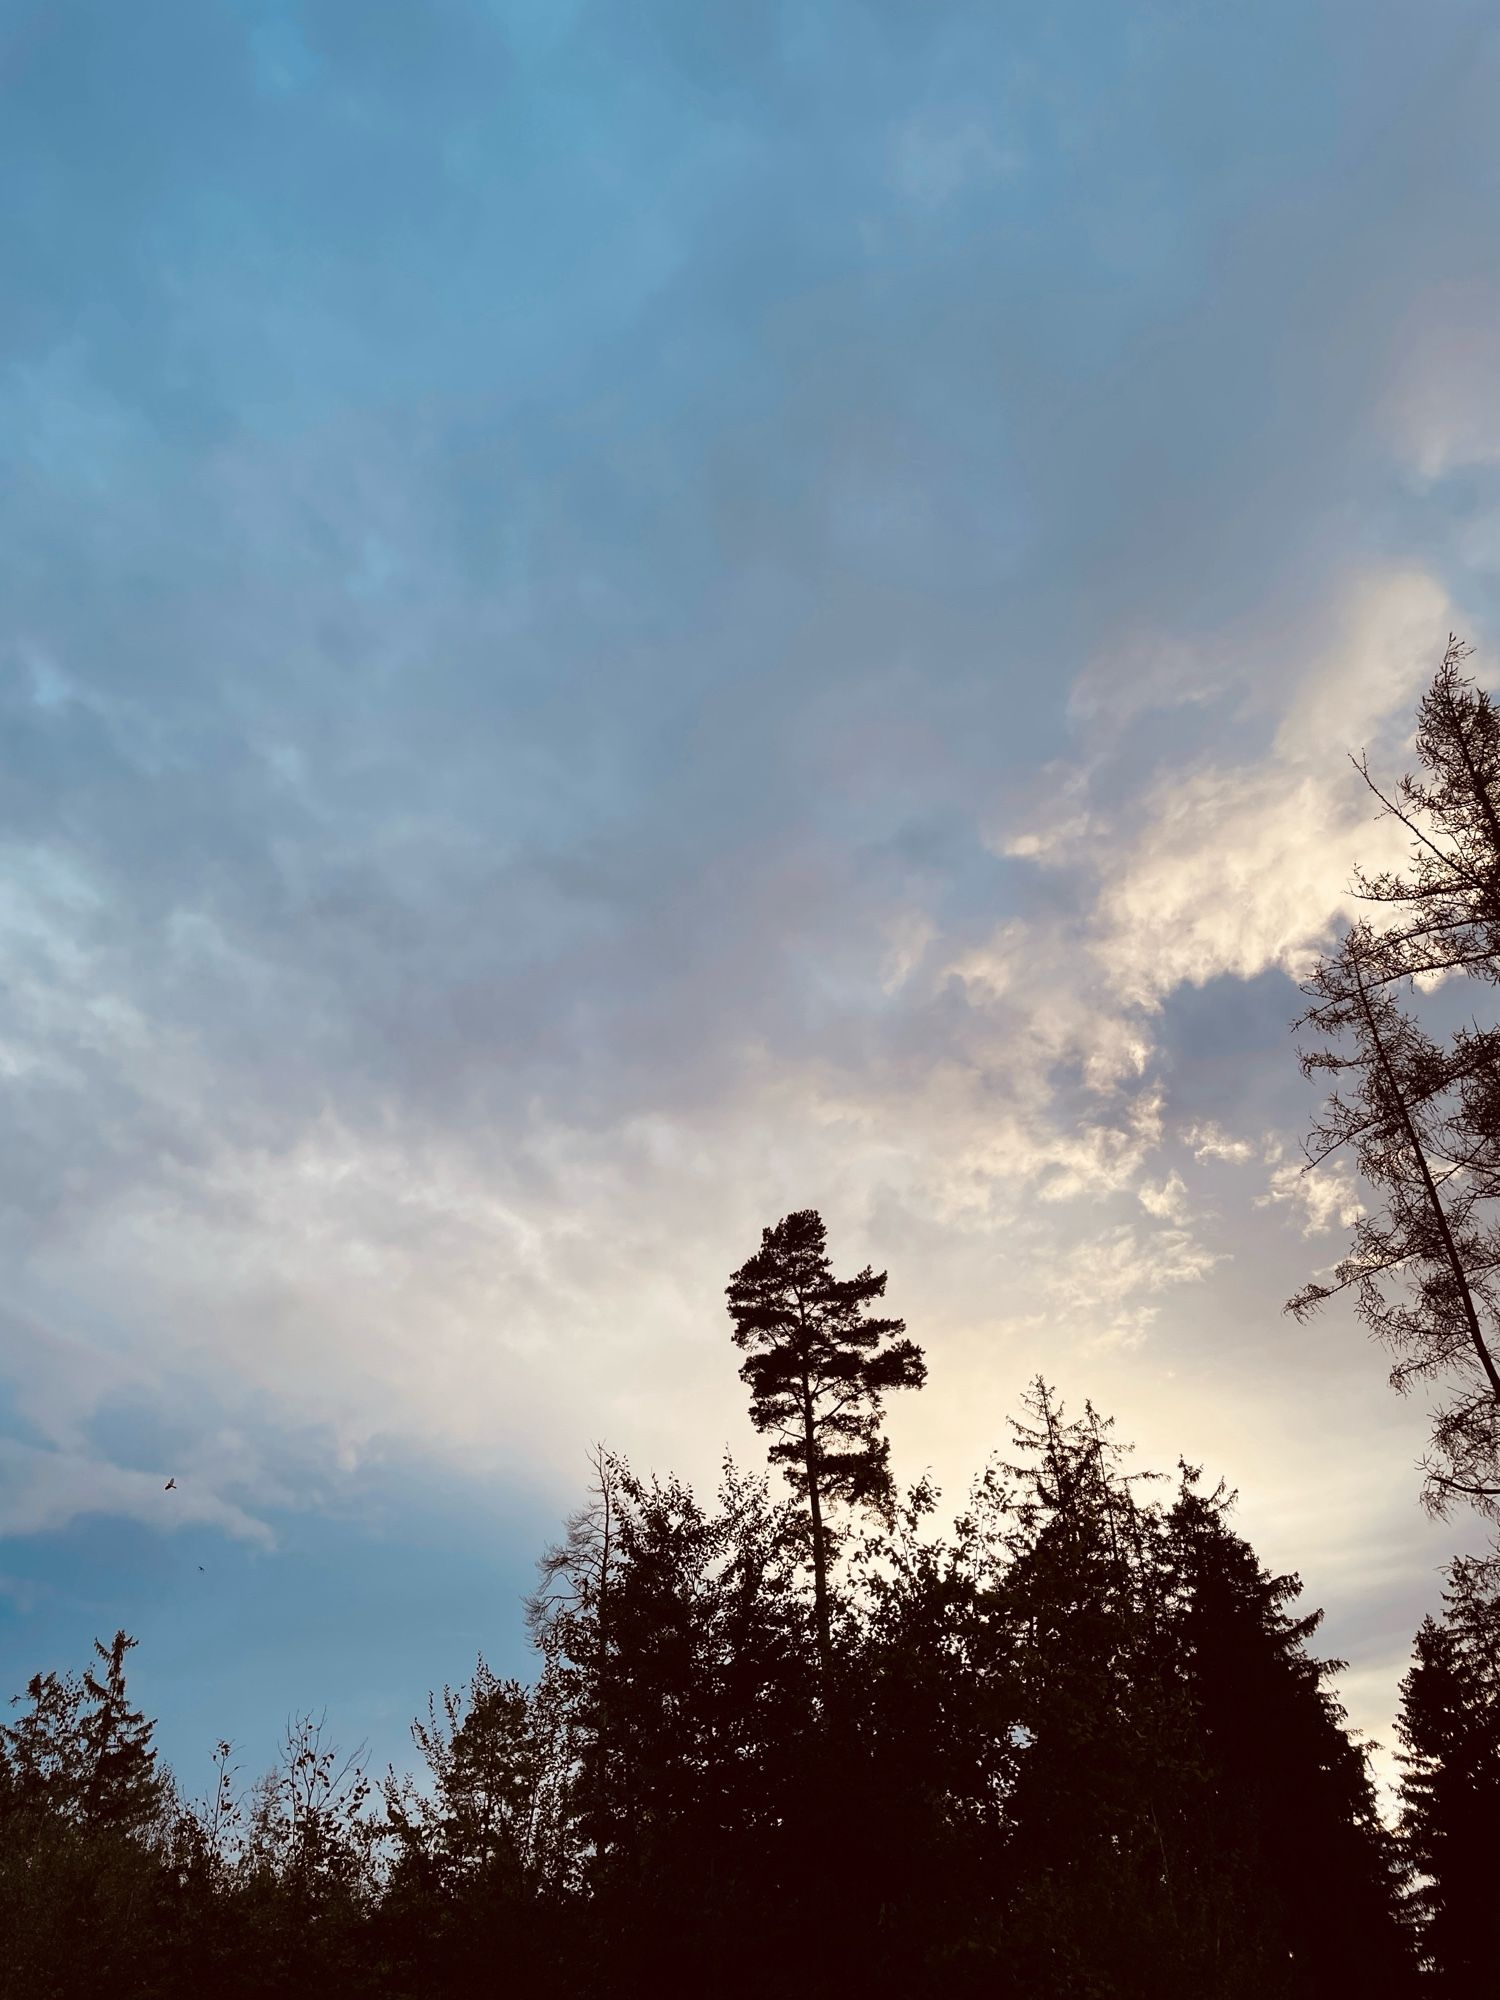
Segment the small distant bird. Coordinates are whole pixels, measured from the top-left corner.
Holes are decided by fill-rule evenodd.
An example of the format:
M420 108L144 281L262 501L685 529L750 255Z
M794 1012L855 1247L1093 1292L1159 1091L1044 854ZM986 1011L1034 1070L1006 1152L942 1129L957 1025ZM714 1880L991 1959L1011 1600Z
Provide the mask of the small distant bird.
M197 1567L200 1573L204 1573L205 1566L200 1564Z
M171 1476L165 1485L164 1491L170 1491L175 1489L177 1484L175 1476Z

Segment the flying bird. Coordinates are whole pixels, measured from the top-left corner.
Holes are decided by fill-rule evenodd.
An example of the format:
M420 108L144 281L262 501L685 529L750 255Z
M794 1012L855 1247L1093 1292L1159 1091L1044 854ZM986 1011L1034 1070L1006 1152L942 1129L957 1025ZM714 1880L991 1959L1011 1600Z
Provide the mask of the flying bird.
M165 1485L164 1491L170 1491L175 1489L177 1484L175 1476L171 1476Z

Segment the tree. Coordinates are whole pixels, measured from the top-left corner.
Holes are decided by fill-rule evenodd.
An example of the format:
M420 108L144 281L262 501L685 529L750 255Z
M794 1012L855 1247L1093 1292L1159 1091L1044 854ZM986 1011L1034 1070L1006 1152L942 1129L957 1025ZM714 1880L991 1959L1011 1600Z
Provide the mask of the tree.
M505 1964L509 1984L535 1992L556 1945L551 1923L560 1871L560 1805L566 1779L553 1680L545 1676L531 1687L495 1675L481 1657L468 1685L429 1697L427 1716L412 1723L412 1736L428 1767L423 1783L389 1773L383 1788L395 1856L382 1884L378 1921L385 1955L403 1970L399 1992L419 1990L458 1996L493 1992L496 1963Z
M95 1641L96 1663L79 1676L49 1672L32 1676L15 1723L0 1725L0 1991L33 2000L67 2000L78 1992L107 1991L131 1996L165 1991L166 1940L158 1926L164 1885L160 1859L170 1781L156 1769L151 1723L128 1701L124 1668L131 1641L119 1632L110 1646Z
M83 1803L85 1821L130 1833L153 1821L163 1802L164 1782L156 1767L156 1754L151 1742L155 1723L130 1704L125 1685L125 1656L138 1643L120 1630L107 1649L98 1639L93 1643L98 1666L85 1669L82 1686L85 1698L94 1705L82 1722L81 1737L86 1772Z
M372 1849L379 1829L364 1811L372 1789L364 1773L364 1750L344 1754L328 1737L325 1717L304 1713L288 1721L276 1764L253 1787L245 1841L247 1867L288 1894L298 1906L321 1908L356 1902L367 1893L371 1879Z
M904 1495L893 1517L860 1537L848 1568L852 1618L839 1662L845 1730L819 1852L818 1875L823 1899L846 1912L836 1946L841 1965L862 1964L863 1977L849 1976L845 1990L959 1994L1005 1991L1004 1861L1008 1810L1017 1757L1014 1727L1019 1715L1016 1649L996 1606L993 1481L981 1480L947 1536L933 1530L940 1495L925 1479Z
M1483 1991L1494 1970L1495 1829L1500 1822L1500 1662L1496 1656L1500 1608L1492 1601L1475 1601L1456 1578L1441 1621L1427 1617L1416 1635L1413 1666L1402 1681L1398 1735L1403 1745L1400 1834L1415 1881L1412 1898L1424 1970L1430 1989L1444 1998Z
M155 1767L154 1723L128 1701L125 1677L125 1656L138 1643L119 1630L109 1646L93 1641L97 1663L79 1677L49 1673L34 1675L25 1690L29 1706L14 1725L0 1725L0 1748L10 1776L5 1790L13 1808L45 1812L83 1826L134 1834L152 1823L165 1800L166 1782Z
M1389 794L1371 776L1366 755L1354 761L1385 817L1394 818L1409 834L1411 845L1407 871L1356 872L1356 893L1389 913L1380 926L1386 977L1396 979L1460 970L1496 984L1500 979L1500 719L1488 695L1460 671L1472 650L1450 633L1444 659L1418 707L1415 749L1426 777L1404 776Z
M817 1210L791 1213L762 1233L761 1248L732 1276L727 1292L735 1345L747 1353L739 1373L751 1392L751 1416L757 1430L772 1437L769 1455L808 1507L818 1653L826 1678L833 1658L828 1578L832 1543L825 1511L830 1503L862 1504L888 1515L893 1493L888 1441L880 1434L885 1393L924 1386L926 1362L900 1319L867 1317L869 1305L884 1297L888 1276L867 1267L851 1279L835 1279L827 1253L825 1227Z
M576 1932L571 1991L656 1992L670 1982L736 1993L772 1937L799 1933L808 1900L808 1753L814 1709L806 1595L797 1574L803 1543L791 1504L773 1504L765 1482L726 1464L714 1505L676 1478L639 1478L621 1457L595 1456L593 1502L570 1518L566 1539L543 1559L531 1624L545 1664L535 1697L555 1703L552 1769L561 1769L573 1866L562 1886L586 1921Z
M1018 1696L1009 1821L1006 1952L1027 1997L1104 1992L1116 1999L1308 2000L1330 1990L1397 1996L1405 1991L1410 1969L1396 1918L1391 1845L1379 1822L1364 1760L1326 1683L1335 1666L1307 1651L1321 1614L1296 1615L1297 1578L1271 1575L1226 1521L1232 1495L1201 1491L1190 1467L1168 1507L1125 1470L1124 1451L1092 1408L1070 1421L1045 1383L1035 1384L996 1503L1007 1522L1008 1563L997 1578L997 1612L1008 1628Z
M1302 1587L1297 1575L1272 1575L1226 1519L1233 1495L1199 1491L1193 1470L1185 1467L1177 1500L1165 1519L1169 1613L1190 1705L1189 1732L1211 1804L1195 1834L1221 1909L1238 1904L1242 1951L1260 1970L1249 1989L1312 1996L1335 1990L1392 1996L1409 1991L1412 1966L1396 1910L1397 1856L1377 1810L1364 1749L1347 1734L1345 1713L1327 1683L1343 1662L1316 1658L1308 1648L1324 1614L1293 1609Z
M389 1774L383 1788L389 1822L403 1853L421 1859L421 1873L432 1886L450 1889L481 1877L493 1888L508 1889L529 1880L545 1851L548 1824L551 1735L532 1692L516 1680L497 1677L481 1657L469 1684L459 1691L445 1685L441 1697L429 1696L427 1718L412 1722L411 1734L426 1763L430 1780L424 1789Z
M0 1724L0 1745L5 1769L5 1804L10 1813L32 1815L43 1813L60 1817L76 1817L85 1790L86 1766L82 1734L83 1687L77 1677L50 1671L33 1675L25 1687L25 1706L14 1724ZM12 1697L12 1707L20 1707L23 1697Z
M1415 746L1423 776L1404 776L1392 792L1378 786L1363 755L1356 764L1381 809L1410 836L1408 867L1355 875L1354 888L1379 914L1355 925L1315 969L1300 1027L1314 1029L1322 1046L1302 1054L1304 1073L1332 1075L1336 1087L1306 1146L1313 1168L1341 1152L1351 1155L1379 1207L1358 1220L1351 1249L1328 1283L1308 1284L1288 1305L1302 1318L1336 1292L1351 1290L1360 1317L1396 1356L1390 1378L1399 1391L1426 1380L1438 1390L1430 1450L1424 1462L1424 1501L1437 1512L1461 1499L1500 1519L1500 1231L1493 1206L1500 1195L1500 1033L1477 1022L1436 1040L1415 1019L1416 992L1453 972L1500 984L1500 713L1461 671L1469 649L1451 637L1443 661L1419 706Z
M1018 1688L1016 1749L1008 1810L1006 1945L1026 1994L1107 1993L1121 2000L1191 1993L1204 1956L1192 1922L1192 1869L1182 1830L1201 1783L1190 1715L1165 1639L1159 1509L1135 1491L1140 1476L1126 1472L1126 1450L1091 1406L1070 1420L1049 1385L1038 1379L1012 1429L1011 1456L994 1470L1007 1562L997 1581L998 1611L1008 1629Z
M1352 1291L1358 1316L1394 1354L1391 1382L1402 1393L1421 1380L1439 1383L1443 1400L1434 1413L1432 1447L1424 1463L1424 1498L1438 1512L1459 1496L1492 1513L1500 1499L1500 1370L1495 1333L1500 1317L1500 1228L1487 1212L1494 1182L1473 1168L1472 1061L1433 1040L1401 1006L1391 986L1387 948L1366 924L1357 924L1318 966L1306 990L1314 1002L1302 1020L1327 1038L1327 1045L1302 1053L1303 1073L1338 1079L1306 1145L1314 1167L1342 1149L1352 1153L1366 1185L1383 1196L1383 1207L1358 1217L1350 1250L1328 1281L1309 1284L1289 1304L1303 1318L1337 1292Z
M547 1704L561 1796L556 1805L556 1864L566 1873L580 1850L607 1845L612 1835L601 1803L610 1795L616 1754L613 1596L619 1563L619 1513L624 1464L603 1447L595 1444L590 1454L590 1498L567 1518L563 1541L548 1548L538 1562L538 1584L525 1603L529 1635L543 1662L537 1698Z

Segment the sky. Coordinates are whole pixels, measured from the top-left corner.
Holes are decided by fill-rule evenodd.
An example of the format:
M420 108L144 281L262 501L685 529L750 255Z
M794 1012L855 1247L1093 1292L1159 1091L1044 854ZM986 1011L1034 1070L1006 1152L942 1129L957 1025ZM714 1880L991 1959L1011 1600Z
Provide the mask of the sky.
M1298 1171L1314 1100L1294 1061L1297 981L1348 915L1350 870L1391 853L1347 754L1401 771L1418 694L1455 629L1494 687L1500 563L1500 21L1482 0L1257 5L776 0L0 0L0 1679L81 1663L93 1634L135 1633L136 1684L186 1791L202 1789L219 1736L259 1769L289 1714L313 1708L378 1767L407 1758L406 1721L475 1659L527 1672L520 1599L600 1440L649 1466L710 1481L725 1449L756 1462L722 1287L781 1213L819 1207L838 1268L875 1264L929 1359L930 1387L890 1413L897 1469L962 1495L1037 1373L1112 1412L1147 1464L1196 1461L1241 1491L1239 1521L1271 1566L1301 1572L1355 1723L1385 1742L1410 1636L1468 1530L1420 1514L1415 1466L1426 1424L1346 1311L1296 1327L1282 1301L1340 1255L1360 1190Z

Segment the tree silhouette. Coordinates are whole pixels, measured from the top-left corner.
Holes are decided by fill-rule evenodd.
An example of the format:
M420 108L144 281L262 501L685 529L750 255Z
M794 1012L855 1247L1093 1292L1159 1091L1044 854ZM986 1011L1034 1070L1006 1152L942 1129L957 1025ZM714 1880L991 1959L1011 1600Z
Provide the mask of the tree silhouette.
M155 1724L129 1702L125 1681L125 1656L138 1642L120 1630L107 1648L98 1639L94 1643L97 1665L85 1670L82 1684L85 1697L93 1706L80 1728L86 1772L83 1812L88 1821L130 1832L148 1823L161 1808L164 1788L151 1742Z
M1442 1997L1479 1993L1494 1976L1495 1829L1500 1819L1500 1620L1494 1601L1476 1601L1461 1591L1450 1593L1443 1620L1425 1619L1415 1638L1413 1666L1403 1680L1397 1731L1402 1743L1401 1836L1415 1880L1412 1896L1427 1987Z
M0 1749L3 1753L4 1793L9 1813L18 1814L48 1813L73 1818L79 1814L86 1784L87 1767L82 1736L83 1688L78 1678L49 1671L31 1676L23 1696L12 1697L11 1706L21 1711L15 1723L0 1724Z
M747 1353L739 1373L751 1392L751 1418L757 1430L772 1437L769 1455L807 1505L813 1570L817 1645L825 1676L831 1667L832 1645L829 1593L830 1529L825 1510L832 1501L866 1505L888 1515L893 1493L888 1441L881 1434L884 1395L893 1389L922 1388L927 1376L923 1355L900 1319L868 1317L868 1307L884 1295L888 1277L867 1267L850 1280L835 1279L827 1253L825 1227L816 1209L791 1213L762 1233L761 1248L732 1276L727 1292L735 1345Z
M51 1813L81 1825L131 1833L149 1824L162 1807L166 1787L155 1763L154 1724L129 1702L125 1678L125 1656L138 1643L119 1630L109 1646L94 1640L95 1662L79 1677L49 1673L33 1676L25 1692L29 1704L14 1725L0 1725L0 1745L8 1778L7 1793L15 1808Z
M425 1786L388 1776L382 1789L389 1821L404 1857L421 1862L426 1878L449 1888L483 1877L493 1892L507 1891L528 1879L546 1846L549 1731L532 1694L519 1680L498 1678L481 1657L468 1687L429 1697L427 1718L412 1723L412 1737L428 1768Z
M1424 1461L1424 1501L1437 1513L1460 1500L1500 1519L1500 1219L1500 1033L1475 1021L1438 1040L1414 1018L1417 990L1456 970L1492 985L1500 982L1500 713L1461 670L1470 650L1453 637L1417 712L1416 749L1422 773L1382 790L1363 755L1357 765L1382 812L1403 826L1411 844L1406 868L1355 874L1354 889L1377 913L1356 925L1319 964L1306 990L1310 1004L1298 1026L1313 1030L1321 1045L1302 1054L1304 1073L1330 1076L1336 1087L1305 1148L1313 1168L1341 1152L1352 1157L1379 1207L1357 1220L1353 1243L1330 1283L1310 1283L1288 1303L1300 1318L1338 1291L1352 1291L1360 1317L1395 1356L1390 1379L1399 1391L1425 1380L1437 1389L1430 1450Z
M1404 776L1389 794L1373 780L1365 755L1355 761L1383 816L1396 819L1411 836L1408 869L1355 874L1356 892L1388 913L1379 926L1383 978L1394 979L1460 969L1495 984L1500 978L1500 719L1488 695L1461 671L1472 650L1451 634L1443 660L1418 706L1415 746L1424 777Z
M1317 1658L1308 1648L1324 1614L1293 1609L1302 1588L1298 1576L1270 1574L1226 1518L1232 1495L1199 1491L1195 1473L1185 1467L1179 1494L1165 1522L1172 1625L1191 1711L1190 1735L1214 1806L1202 1834L1210 1841L1215 1879L1241 1888L1258 1961L1283 1976L1291 1993L1312 1995L1340 1989L1375 1996L1406 1992L1411 1973L1406 1944L1395 1915L1398 1855L1379 1817L1363 1749L1346 1733L1344 1712L1327 1684L1343 1662Z
M1500 1499L1500 1291L1500 1228L1488 1211L1493 1177L1474 1170L1473 1051L1437 1044L1400 1005L1389 979L1387 948L1366 924L1357 924L1320 964L1306 989L1314 1002L1302 1021L1327 1039L1325 1045L1302 1054L1303 1072L1337 1080L1306 1145L1313 1166L1346 1149L1384 1205L1356 1220L1352 1246L1328 1282L1309 1283L1289 1304L1300 1318L1340 1291L1352 1291L1360 1318L1394 1355L1390 1381L1402 1393L1417 1381L1436 1381L1444 1398L1435 1414L1423 1496L1437 1512L1458 1496L1492 1513Z
M567 1836L577 1836L589 1849L607 1846L613 1834L604 1802L611 1794L618 1751L615 1715L619 1675L615 1672L613 1599L619 1564L619 1509L624 1466L614 1454L597 1444L591 1449L589 1499L567 1517L563 1541L549 1547L538 1561L538 1583L524 1606L528 1628L543 1665L538 1694L548 1707L562 1768L556 1807Z
M1390 2000L1409 1991L1391 1843L1375 1817L1361 1749L1349 1739L1292 1578L1270 1574L1227 1522L1229 1498L1185 1473L1175 1497L1132 1473L1108 1423L1088 1407L1075 1419L1038 1383L1005 1460L989 1466L948 1530L925 1482L862 1522L841 1579L832 1678L813 1641L804 1504L729 1466L714 1497L596 1453L591 1498L544 1561L533 1621L542 1661L529 1688L479 1667L468 1685L435 1698L415 1731L426 1775L384 1786L383 1807L316 1721L293 1722L278 1766L240 1802L226 1743L209 1802L141 1817L154 1774L146 1723L124 1694L125 1644L101 1648L88 1676L38 1675L0 1750L0 2000L69 2000L80 1990L133 2000L319 1994L325 2000L481 2000L501 1977L540 2000L636 2000L674 1990L876 2000L1306 2000L1344 1990ZM1462 1570L1408 1689L1404 1861L1421 1873L1414 1909L1434 1991L1485 1991L1499 1629L1479 1571Z

